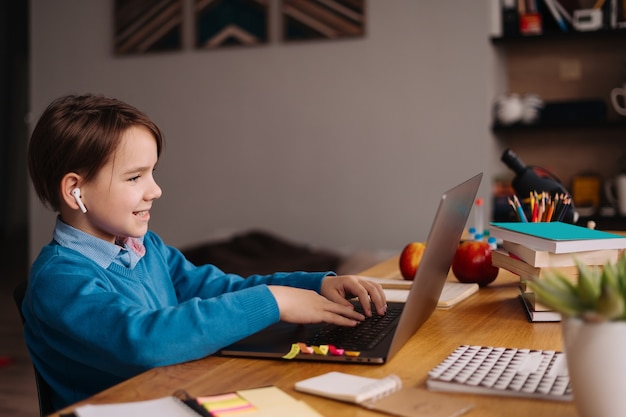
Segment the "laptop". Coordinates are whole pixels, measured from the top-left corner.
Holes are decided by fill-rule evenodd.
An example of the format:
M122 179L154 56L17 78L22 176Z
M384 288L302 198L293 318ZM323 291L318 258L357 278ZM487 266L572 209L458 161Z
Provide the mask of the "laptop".
M289 359L354 363L382 364L391 359L432 314L435 309L476 196L482 177L480 173L445 192L442 196L431 227L422 259L405 303L396 303L388 302L388 312L383 316L369 317L354 328L322 323L305 325L280 322L266 328L221 350L219 355L232 357ZM336 349L326 354L314 353L306 353L295 348L299 343L306 347L333 345ZM388 326L384 329L367 330L367 334L358 336L356 341L350 339L352 333L366 328L370 321ZM353 346L353 343L368 342L371 346ZM339 337L338 341L327 339L330 337ZM356 308L360 308L358 301L354 301ZM394 310L397 315L394 319Z

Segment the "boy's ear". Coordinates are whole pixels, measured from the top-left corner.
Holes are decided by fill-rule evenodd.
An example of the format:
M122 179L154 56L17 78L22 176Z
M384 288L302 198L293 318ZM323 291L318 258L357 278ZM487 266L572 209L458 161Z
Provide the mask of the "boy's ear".
M71 172L63 177L60 184L61 198L64 203L72 209L79 210L81 209L78 203L72 192L74 189L79 188L82 183L82 177L78 174Z

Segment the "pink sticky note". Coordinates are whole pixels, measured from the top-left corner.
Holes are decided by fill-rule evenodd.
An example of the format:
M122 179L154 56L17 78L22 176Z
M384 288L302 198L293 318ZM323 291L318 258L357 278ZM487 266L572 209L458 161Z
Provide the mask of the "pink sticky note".
M329 349L329 353L334 356L342 356L344 353L344 349L337 348L333 345L328 345Z

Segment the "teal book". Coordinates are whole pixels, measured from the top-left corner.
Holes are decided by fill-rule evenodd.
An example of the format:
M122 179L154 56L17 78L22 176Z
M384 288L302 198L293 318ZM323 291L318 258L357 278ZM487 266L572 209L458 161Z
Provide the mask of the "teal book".
M616 249L626 249L626 237L616 234L561 222L495 222L490 224L490 234L497 238L529 247L538 250L547 251L553 253L569 253L595 250Z

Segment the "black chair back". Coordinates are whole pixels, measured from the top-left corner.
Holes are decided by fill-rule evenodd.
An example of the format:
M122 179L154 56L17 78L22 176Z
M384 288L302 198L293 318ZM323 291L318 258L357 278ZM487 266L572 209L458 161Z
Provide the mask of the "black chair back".
M51 388L45 380L41 376L35 366L33 366L34 370L36 385L37 389L40 414L42 417L53 413L56 411L52 404L52 392ZM27 282L25 279L16 286L13 292L13 297L21 317L23 324L25 320L21 309L27 286Z

